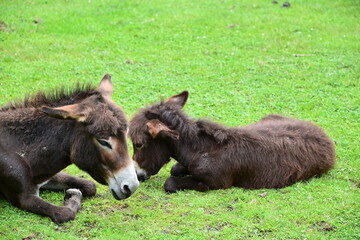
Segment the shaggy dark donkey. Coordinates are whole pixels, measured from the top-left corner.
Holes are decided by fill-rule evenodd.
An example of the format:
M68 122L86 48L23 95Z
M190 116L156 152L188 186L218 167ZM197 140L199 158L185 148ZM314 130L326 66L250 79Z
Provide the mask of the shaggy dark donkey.
M87 172L99 183L108 185L114 197L119 200L129 197L139 186L134 166L128 152L126 137L128 128L126 118L122 110L111 99L113 88L109 75L105 75L97 90L89 86L79 87L70 92L61 89L51 96L47 96L42 93L26 98L23 103L10 104L0 109L0 195L14 205L26 211L49 216L54 222L59 223L74 219L81 205L81 196L93 196L96 192L96 186L92 181L78 178L59 172L72 163ZM39 197L39 188L56 190L67 189L64 206L56 206L45 201Z
M315 176L321 176L334 166L335 162L334 144L320 128L308 122L276 115L270 115L256 123L242 127L229 128L204 120L195 121L183 113L181 109L184 105L188 97L188 92L184 92L174 96L165 101L143 109L133 117L130 123L130 134L134 147L134 153L133 158L136 163L138 179L145 180L159 171L161 167L173 157L178 163L174 165L171 171L172 176L167 179L164 187L167 192L174 192L185 189L204 191L211 189L223 189L235 186L249 189L270 188L282 188L293 184L298 181L305 180Z

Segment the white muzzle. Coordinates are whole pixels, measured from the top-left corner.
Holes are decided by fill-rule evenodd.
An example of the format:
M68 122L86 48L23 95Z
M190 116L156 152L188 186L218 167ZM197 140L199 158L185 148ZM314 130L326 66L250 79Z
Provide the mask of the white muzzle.
M124 169L122 169L114 174L113 176L114 177L109 179L109 183L108 185L111 192L115 199L119 200L127 198L133 194L139 186L139 182L137 178L136 172L134 167L133 164L131 164Z

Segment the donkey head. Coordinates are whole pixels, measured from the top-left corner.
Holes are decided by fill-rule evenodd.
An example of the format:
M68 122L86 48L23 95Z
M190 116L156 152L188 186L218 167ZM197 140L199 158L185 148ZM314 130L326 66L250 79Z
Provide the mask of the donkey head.
M179 139L179 134L177 131L173 130L162 121L162 116L166 116L171 115L172 112L181 109L186 103L188 96L188 92L185 91L177 95L173 96L161 103L148 108L143 109L142 111L134 116L130 123L130 129L129 133L134 147L134 153L133 157L138 178L141 181L147 180L151 175L157 174L163 165L170 161L170 158L173 154L173 149L172 144Z
M111 99L113 88L109 75L107 73L102 80L97 90L88 97L73 104L54 108L47 107L43 107L42 111L48 115L60 119L69 119L66 121L72 121L75 126L71 142L70 160L81 169L89 173L95 180L104 185L108 185L113 196L118 200L123 199L128 197L138 188L139 184L133 163L129 156L126 138L128 127L125 115L121 108L114 103Z

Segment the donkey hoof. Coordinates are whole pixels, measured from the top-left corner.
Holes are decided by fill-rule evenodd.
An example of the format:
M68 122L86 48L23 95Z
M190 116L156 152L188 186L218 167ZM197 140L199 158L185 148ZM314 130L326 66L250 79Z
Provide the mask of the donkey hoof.
M171 178L168 178L165 183L164 185L164 189L166 193L176 193L178 190L176 186L176 185Z
M80 190L73 188L69 188L71 189L66 190L66 193L64 199L66 200L72 198L72 197L77 199L81 201L82 199L82 194Z
M76 211L70 208L66 207L63 207L61 211L55 212L54 217L53 215L52 219L55 223L59 224L73 220L76 218Z

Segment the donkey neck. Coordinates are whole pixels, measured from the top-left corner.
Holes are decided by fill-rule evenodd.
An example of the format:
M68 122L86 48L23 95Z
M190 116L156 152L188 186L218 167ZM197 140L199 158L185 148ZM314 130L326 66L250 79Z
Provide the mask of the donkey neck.
M199 129L197 123L193 119L186 115L180 110L176 110L171 112L171 114L165 112L161 116L160 120L164 122L169 128L179 133L179 140L169 140L169 146L172 150L172 157L184 166L188 166L194 157L195 157L205 151L202 148L202 144L198 144L203 140L198 137Z
M170 128L178 132L179 134L179 140L169 140L173 153L172 157L184 166L188 166L193 160L206 157L208 153L215 151L220 147L225 147L230 137L230 134L227 128L219 124L205 120L194 120L187 116L182 111L173 111L172 114L164 114L161 116L166 116L161 120Z
M36 182L42 182L71 164L69 156L70 156L71 143L73 140L71 136L75 130L75 122L68 120L60 120L49 117L36 108L22 108L18 109L9 109L4 112L0 112L0 134L2 137L0 144L5 147L8 151L17 155L27 163L31 169Z

